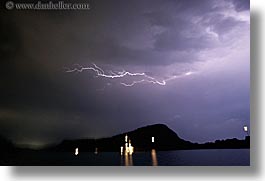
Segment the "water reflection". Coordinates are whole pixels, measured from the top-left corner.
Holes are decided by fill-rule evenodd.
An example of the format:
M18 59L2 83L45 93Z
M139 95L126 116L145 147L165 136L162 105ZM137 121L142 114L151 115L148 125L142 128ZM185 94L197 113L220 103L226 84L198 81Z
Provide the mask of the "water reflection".
M132 155L128 154L125 154L125 166L133 166L133 159Z
M151 150L152 166L157 166L158 164L156 150L154 149Z
M120 165L123 166L134 166L134 164L137 165L142 165L142 163L145 163L147 165L158 166L157 151L154 149L153 149L149 152L140 152L132 154L133 155L128 154L124 154L120 155ZM150 156L151 153L151 158Z

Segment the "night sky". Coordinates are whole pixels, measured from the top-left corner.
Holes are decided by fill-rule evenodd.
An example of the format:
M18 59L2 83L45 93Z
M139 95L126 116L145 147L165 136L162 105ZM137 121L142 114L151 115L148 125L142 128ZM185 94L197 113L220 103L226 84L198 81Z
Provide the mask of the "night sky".
M0 134L18 144L41 145L54 142L58 142L64 139L87 138L97 138L109 136L132 130L147 125L158 123L166 124L182 138L194 142L204 142L235 137L242 139L247 134L243 132L243 125L250 125L250 19L249 0L109 0L90 0L90 10L68 11L36 11L0 10ZM84 69L91 67L95 69Z

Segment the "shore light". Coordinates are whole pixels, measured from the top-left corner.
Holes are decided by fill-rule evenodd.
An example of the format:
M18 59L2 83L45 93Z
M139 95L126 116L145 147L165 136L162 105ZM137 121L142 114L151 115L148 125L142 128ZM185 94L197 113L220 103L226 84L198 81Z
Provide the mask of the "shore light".
M125 139L126 144L128 140L128 136L126 134Z
M249 137L249 129L247 125L243 125L245 126L243 128L244 132L246 132Z
M152 143L154 143L154 137L152 137Z
M77 156L79 153L78 148L75 148L75 155Z
M243 128L245 132L248 132L248 127L245 125Z
M121 155L123 154L123 146L120 147Z

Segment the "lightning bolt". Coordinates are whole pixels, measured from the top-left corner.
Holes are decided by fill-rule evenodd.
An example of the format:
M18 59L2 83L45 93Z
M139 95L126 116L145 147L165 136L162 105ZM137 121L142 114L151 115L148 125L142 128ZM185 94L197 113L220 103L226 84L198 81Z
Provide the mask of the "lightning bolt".
M135 85L136 84L145 82L149 83L156 84L164 86L168 83L167 82L172 80L186 76L188 76L193 74L195 73L190 71L186 73L185 74L176 76L176 75L161 81L159 81L152 77L148 76L147 77L153 80L143 79L138 81L134 81L130 84L128 84L121 82L121 84L127 87L130 87Z
M159 85L164 86L166 85L168 81L171 81L178 78L191 75L195 73L190 71L180 75L175 75L168 78L167 79L159 80L154 77L150 76L143 72L140 72L134 73L124 70L116 73L112 71L109 71L109 74L105 73L105 71L94 63L91 64L94 66L84 67L78 64L74 64L75 68L71 69L67 67L64 67L66 73L73 73L75 72L80 73L87 70L90 70L96 73L96 77L101 77L110 79L121 78L128 76L134 77L132 76L144 77L140 80L132 81L134 82L130 83L120 82L120 84L127 87L131 87L137 84L144 83L150 83Z

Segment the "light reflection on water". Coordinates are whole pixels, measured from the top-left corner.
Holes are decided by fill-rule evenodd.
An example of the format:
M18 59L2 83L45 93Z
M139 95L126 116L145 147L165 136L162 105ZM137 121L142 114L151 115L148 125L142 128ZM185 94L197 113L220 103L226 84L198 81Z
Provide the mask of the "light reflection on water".
M130 155L126 154L125 157L125 166L133 166L133 159L132 155Z
M156 151L157 150L153 149L151 151L152 165L153 166L158 166L157 156Z
M218 166L248 166L250 163L250 149L230 149L224 150L226 149L216 150L187 150L165 151L158 151L154 149L148 152L135 152L133 155L121 156L122 162L119 164L122 166L209 166L213 165Z
M133 160L136 155L132 154L133 155L127 154L122 155L120 156L121 160L120 165L123 166L134 166ZM147 165L158 166L157 153L155 149L152 149L151 152L146 152L147 155L146 154L145 159L148 154L150 156L152 156L148 158L152 158L149 161L149 163L146 163Z
M9 157L14 165L70 165L111 166L127 166L131 165L136 166L179 166L224 166L228 165L231 166L245 166L250 165L250 149L223 149L219 150L218 149L214 150L186 150L164 151L151 150L147 152L135 152L131 155L127 154L128 156L122 155L118 152L99 152L96 154L93 152L79 152L78 156L74 155L73 152L26 152L15 155L13 154L9 156Z

